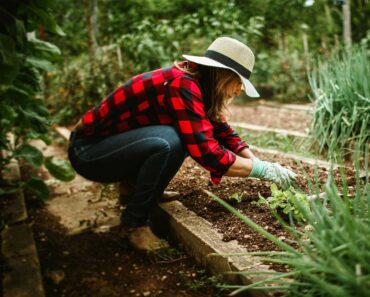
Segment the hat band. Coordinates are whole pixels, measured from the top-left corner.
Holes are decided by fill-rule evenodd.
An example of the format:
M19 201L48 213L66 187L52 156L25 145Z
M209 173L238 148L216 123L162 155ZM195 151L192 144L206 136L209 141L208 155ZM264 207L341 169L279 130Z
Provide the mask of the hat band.
M239 73L239 74L248 79L250 78L251 72L246 68L232 59L218 52L211 50L207 50L205 53L205 57L212 59L228 67L233 69Z

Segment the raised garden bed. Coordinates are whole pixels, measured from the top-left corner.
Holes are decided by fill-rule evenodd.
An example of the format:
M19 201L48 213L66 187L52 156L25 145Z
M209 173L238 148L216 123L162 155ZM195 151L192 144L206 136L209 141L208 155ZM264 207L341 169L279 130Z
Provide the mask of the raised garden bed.
M213 224L216 229L223 234L223 240L228 241L235 239L249 251L268 251L275 250L276 246L259 234L252 230L238 219L209 197L203 190L207 190L227 201L258 224L267 230L271 233L284 240L289 240L289 234L285 231L267 206L257 206L250 202L259 200L259 194L265 197L271 196L270 182L249 178L236 178L224 177L222 181L222 186L216 188L209 184L209 174L192 160L188 158L176 176L170 184L169 188L178 191L182 194L179 200L189 209L193 211ZM294 160L282 158L276 155L263 154L259 153L258 155L261 159L274 161L279 163L292 169L299 174L296 184L298 185L303 192L309 193L309 186L307 180L311 179L314 180L315 172L314 166L305 164L299 164ZM318 179L322 187L327 178L328 170L324 168L318 168ZM347 169L347 183L351 190L355 184L354 171ZM340 174L336 171L335 178L339 186L341 182ZM243 201L239 202L231 197L234 195L240 196Z

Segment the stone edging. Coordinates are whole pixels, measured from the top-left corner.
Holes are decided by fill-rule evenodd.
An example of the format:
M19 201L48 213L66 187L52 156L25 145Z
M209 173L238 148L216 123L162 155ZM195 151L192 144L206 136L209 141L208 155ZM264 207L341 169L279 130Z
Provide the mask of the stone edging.
M188 254L194 257L196 262L207 268L212 273L216 275L222 274L225 281L232 284L244 285L248 285L263 279L263 275L257 273L263 271L274 271L267 265L262 263L258 257L254 256L215 256L214 253L218 254L233 253L248 253L247 249L243 247L235 240L224 242L220 233L215 230L211 223L197 215L188 209L179 201L172 201L174 202L163 203L159 205L159 209L154 218L154 228L163 230L163 226L167 226L166 234L168 233L183 245ZM270 296L267 292L256 290L249 290L247 296L260 297ZM235 274L223 274L226 272L244 272L256 272L256 275L248 274L249 275Z
M292 130L281 129L279 128L273 128L265 126L256 125L242 122L230 122L229 124L234 127L238 127L249 130L260 132L271 132L279 134L297 137L303 138L307 138L309 134L301 132Z
M2 238L2 243L1 250L5 263L5 269L2 281L3 287L3 297L43 297L45 296L37 251L34 239L31 225L26 222L28 217L24 199L23 190L19 190L10 196L10 201L6 208L1 211L4 217L6 226L1 234ZM9 165L4 173L3 179L12 181L20 179L20 172L18 162L14 160Z

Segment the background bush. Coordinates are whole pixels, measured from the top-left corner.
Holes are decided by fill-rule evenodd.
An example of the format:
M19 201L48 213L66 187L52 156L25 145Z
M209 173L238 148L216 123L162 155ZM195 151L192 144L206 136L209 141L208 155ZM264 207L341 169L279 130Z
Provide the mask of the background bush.
M215 0L211 1L201 0L159 0L96 1L95 20L92 24L88 22L95 1L77 2L70 0L56 2L56 18L62 24L67 36L63 38L46 34L47 38L56 43L62 50L65 60L48 84L48 103L55 111L60 110L59 91L73 86L77 90L70 90L73 99L67 100L64 93L62 102L72 102L84 108L88 102L97 103L111 91L111 87L136 74L172 64L174 60L182 60L181 53L200 55L215 38L224 35L234 37L248 44L256 54L256 65L251 80L265 97L285 101L308 100L309 86L306 69L317 56L327 58L334 52L341 40L342 22L341 6L335 1L316 1L313 6L304 7L305 0L253 0L249 1L233 0L229 1ZM368 16L370 9L360 0L351 0L353 37L355 43L366 36L370 23ZM105 66L99 59L115 64L114 53L101 52L100 49L111 48L119 46L122 58L122 66L113 65ZM82 114L70 107L66 107L58 118L70 121ZM305 31L309 47L308 58L304 55L302 38ZM94 52L100 56L96 59L88 54L95 42L98 49ZM72 78L78 69L77 81L68 82ZM88 91L80 90L86 84ZM94 35L94 43L91 39L91 31ZM110 73L100 73L99 69Z
M63 31L56 23L51 13L53 1L15 1L1 1L0 6L0 195L12 192L19 187L24 187L33 194L43 199L48 198L48 190L42 179L32 174L24 181L16 181L12 184L4 181L2 177L7 165L15 158L23 161L32 167L39 168L43 163L55 177L67 180L73 179L74 173L68 164L51 159L44 159L42 152L28 142L34 139L40 139L47 143L50 142L49 133L49 112L44 103L42 95L42 76L45 71L50 71L54 69L52 63L60 57L60 49L51 43L38 39L35 31L41 27L53 34L64 35Z

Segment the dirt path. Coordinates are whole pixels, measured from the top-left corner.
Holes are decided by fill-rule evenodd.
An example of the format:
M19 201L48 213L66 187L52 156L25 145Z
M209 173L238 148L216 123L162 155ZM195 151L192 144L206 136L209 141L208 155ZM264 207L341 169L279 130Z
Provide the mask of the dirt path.
M310 126L311 120L311 116L308 111L304 111L290 110L281 108L255 105L230 105L228 108L231 114L230 121L237 122L243 122L273 128L277 128L303 132L307 133Z

